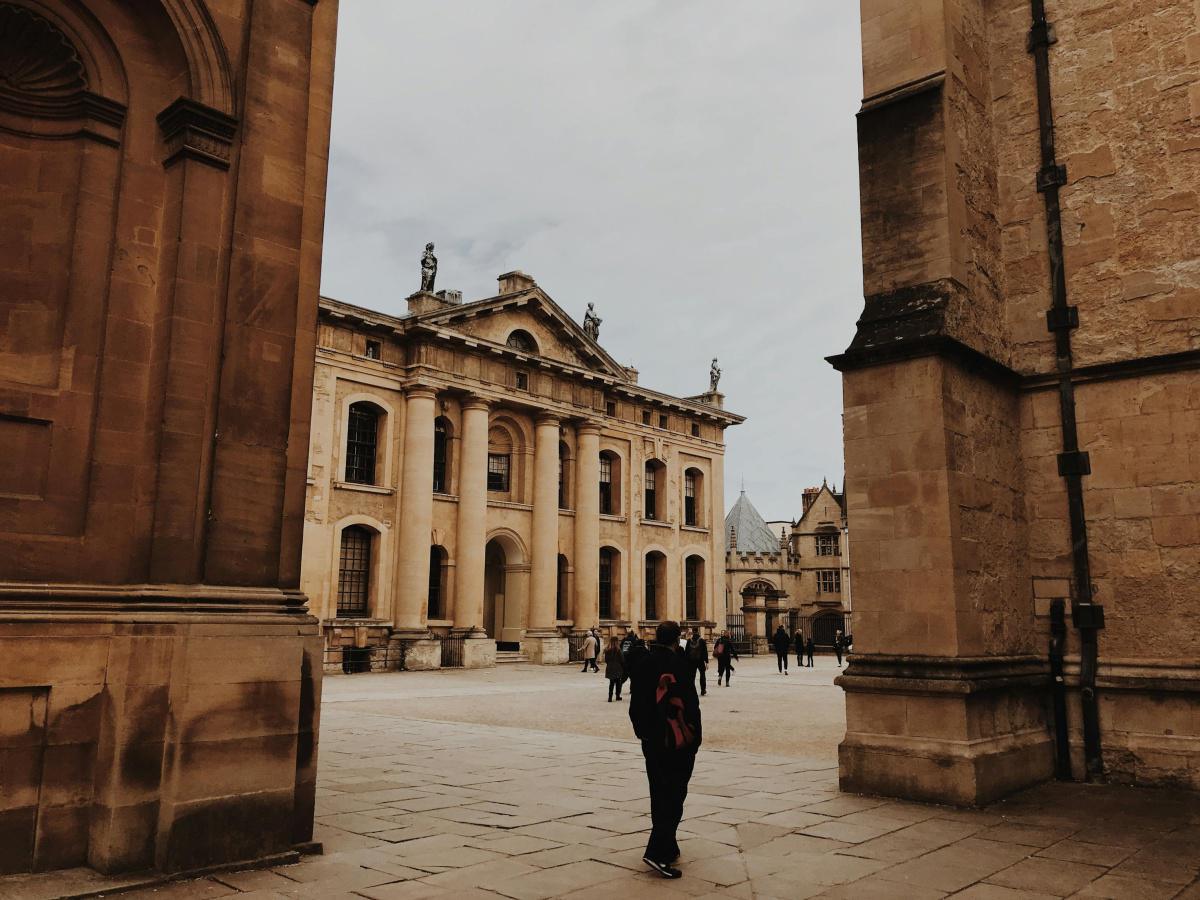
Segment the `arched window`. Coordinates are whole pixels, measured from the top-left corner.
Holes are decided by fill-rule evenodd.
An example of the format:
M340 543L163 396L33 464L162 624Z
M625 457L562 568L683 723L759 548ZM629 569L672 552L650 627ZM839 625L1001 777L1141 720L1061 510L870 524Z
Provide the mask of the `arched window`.
M655 460L648 460L645 465L644 480L644 517L649 520L664 520L666 515L664 500L665 496L662 490L665 486L665 467L661 461Z
M446 417L438 417L435 421L434 436L433 489L435 493L450 493L450 450L451 424Z
M556 590L556 617L559 621L568 618L568 562L566 555L558 554Z
M665 608L667 579L666 574L666 556L659 551L652 551L646 554L644 573L644 597L645 603L644 618L649 621L657 621Z
M610 547L602 547L599 552L599 575L598 590L599 608L598 612L600 620L612 620L620 606L619 564L620 552Z
M437 545L432 545L430 553L428 593L427 619L443 619L445 614L444 603L446 580L446 565L447 555L445 550Z
M345 479L349 483L376 484L376 467L379 424L383 414L380 408L369 402L362 401L350 404L347 427Z
M493 426L489 433L487 488L490 493L508 493L512 490L511 473L512 456L514 448L512 437L506 428Z
M365 617L369 615L370 574L374 533L362 525L350 525L342 531L341 539L337 594L337 617Z
M703 521L703 475L698 469L690 468L685 471L684 480L684 525L694 527L699 527Z
M570 452L566 442L560 442L559 447L558 497L558 505L560 509L570 509Z
M538 354L538 346L535 340L530 333L524 330L518 329L510 333L506 341L506 345L510 348L522 353L533 354Z
M756 580L748 583L742 589L742 596L747 598L758 597L772 597L775 593L775 589L770 583L760 580Z
M685 563L685 620L698 622L704 599L704 561L701 557L693 555L686 558Z
M605 515L620 515L621 509L621 458L611 451L602 451L599 456L600 474L599 488L600 502L600 514Z

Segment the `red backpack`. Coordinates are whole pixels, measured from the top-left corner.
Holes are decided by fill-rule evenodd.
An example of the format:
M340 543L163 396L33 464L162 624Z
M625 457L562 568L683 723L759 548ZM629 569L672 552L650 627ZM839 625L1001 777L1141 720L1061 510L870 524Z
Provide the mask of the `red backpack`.
M664 673L660 676L656 691L656 705L664 749L671 751L685 750L695 745L696 737L694 729L684 718L685 705L675 676L670 673Z

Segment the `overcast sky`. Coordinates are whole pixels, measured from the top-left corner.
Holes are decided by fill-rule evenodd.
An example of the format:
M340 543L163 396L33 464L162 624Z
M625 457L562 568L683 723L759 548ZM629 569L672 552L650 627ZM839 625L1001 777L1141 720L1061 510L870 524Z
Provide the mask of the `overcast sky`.
M590 300L603 320L600 341L617 360L640 369L640 384L680 396L707 391L710 359L719 356L727 408L749 418L727 432L726 503L735 501L742 477L748 494L767 519L797 518L804 486L843 480L840 379L823 358L846 348L862 303L854 114L861 94L857 3L840 0L344 0L340 11L323 279L323 293L372 309L403 315L405 297L419 286L419 258L426 241L435 241L439 259L438 288L461 289L467 301L495 294L497 274L516 268L526 272L578 321Z

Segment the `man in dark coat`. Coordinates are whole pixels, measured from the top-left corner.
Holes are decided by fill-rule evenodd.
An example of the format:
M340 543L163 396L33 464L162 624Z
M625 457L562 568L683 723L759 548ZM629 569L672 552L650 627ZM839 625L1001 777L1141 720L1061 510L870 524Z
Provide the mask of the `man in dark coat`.
M776 653L779 672L786 675L788 674L788 654L791 642L787 633L782 624L777 627L772 641L773 647Z
M805 642L802 630L797 629L794 635L793 642L794 648L796 653L797 667L804 667L804 661L803 657L805 648Z
M692 663L699 675L700 691L701 696L706 695L706 670L709 659L709 653L706 640L702 637L699 628L693 628L692 636L688 641L685 651L688 658Z
M649 647L632 649L627 663L631 680L629 714L635 734L642 743L650 794L652 828L643 859L651 868L668 878L680 878L682 873L673 866L680 852L676 836L697 751L701 743L701 719L699 701L694 684L693 666L681 651L679 645L680 629L677 623L668 621L657 626L654 642ZM685 727L691 737L684 745L670 739L673 733L668 720L668 710L679 708L678 719L672 720Z
M718 686L720 686L724 677L725 686L729 686L731 674L734 669L731 660L739 658L736 650L726 630L717 640L714 644L713 652L717 662Z
M814 657L815 643L811 633L807 640L806 647L806 653L809 667L814 667Z

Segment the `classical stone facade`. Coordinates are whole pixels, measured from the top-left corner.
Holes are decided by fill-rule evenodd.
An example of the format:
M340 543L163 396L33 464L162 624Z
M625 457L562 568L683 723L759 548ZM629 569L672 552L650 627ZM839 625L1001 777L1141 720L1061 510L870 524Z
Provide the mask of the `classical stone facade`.
M1200 283L1196 239L1200 231L1200 9L1190 0L1156 2L872 0L862 4L865 96L859 122L865 308L849 350L832 361L843 372L848 516L854 535L856 655L845 677L848 731L841 748L842 783L851 789L973 804L1052 775L1200 788ZM1053 678L1064 638L1063 682Z
M300 551L337 2L282 0L3 0L0 4L0 873L89 865L102 871L194 868L286 852L311 839L320 681L320 635L299 591Z
M791 636L799 630L822 650L831 650L836 633L850 634L850 576L847 525L844 510L844 496L826 483L803 491L803 512L798 520L765 522L744 491L725 518L727 612L743 616L743 640L753 642L758 652L766 652L769 638L781 623Z
M330 672L362 665L415 668L492 665L500 648L546 664L567 661L569 634L596 625L613 634L671 618L712 629L724 616L721 531L724 428L743 419L724 411L717 392L683 400L640 387L635 370L619 365L528 276L515 271L500 276L498 296L467 303L455 292L413 294L407 317L395 318L329 299L322 299L314 395L303 584L325 626ZM455 647L461 658L441 659L442 646Z

